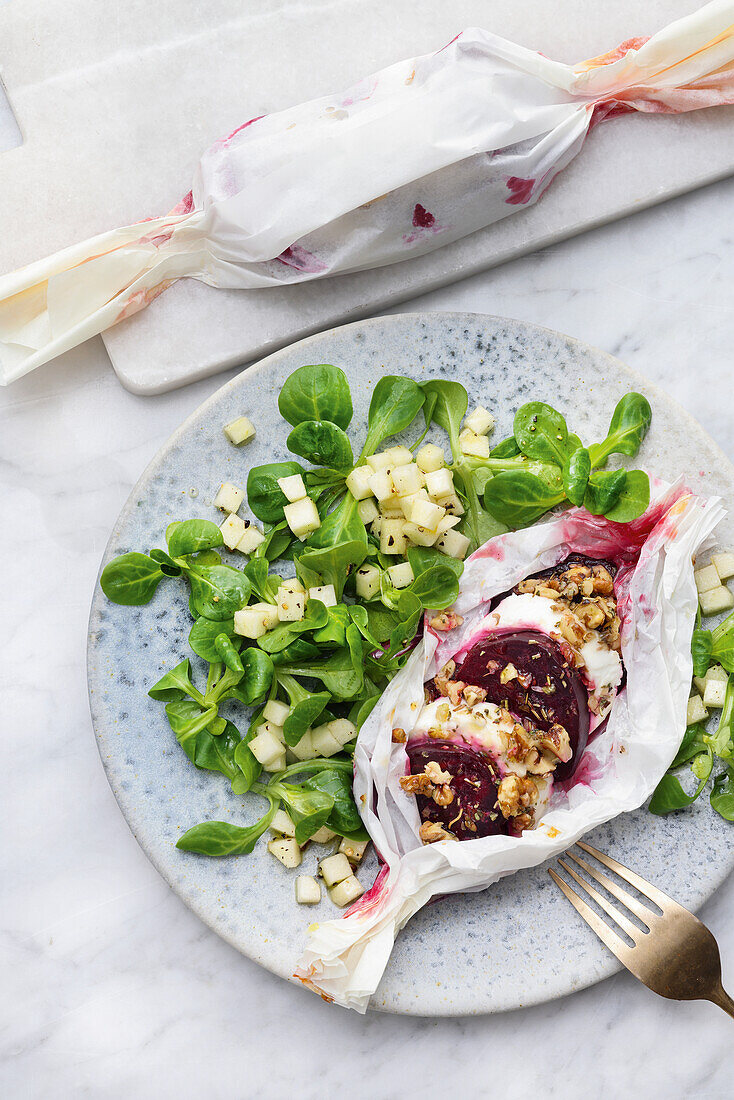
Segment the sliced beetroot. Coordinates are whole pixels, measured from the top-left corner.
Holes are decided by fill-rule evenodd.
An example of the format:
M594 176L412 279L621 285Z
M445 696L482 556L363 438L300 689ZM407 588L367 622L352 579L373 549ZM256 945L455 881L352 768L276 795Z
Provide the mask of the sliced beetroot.
M497 778L492 758L484 752L443 740L408 742L406 749L410 762L412 774L421 774L429 762L434 761L452 776L450 786L455 798L448 806L440 806L430 797L420 794L416 795L421 820L440 824L461 840L508 833L508 824L497 807Z
M587 691L579 673L567 663L559 644L545 634L529 631L498 631L487 634L475 644L456 668L453 679L487 690L487 701L504 706L514 714L529 718L536 728L547 730L555 723L562 725L568 733L572 750L571 761L556 765L555 779L566 780L572 775L587 744L590 720ZM513 666L519 675L503 683L500 675L509 663Z

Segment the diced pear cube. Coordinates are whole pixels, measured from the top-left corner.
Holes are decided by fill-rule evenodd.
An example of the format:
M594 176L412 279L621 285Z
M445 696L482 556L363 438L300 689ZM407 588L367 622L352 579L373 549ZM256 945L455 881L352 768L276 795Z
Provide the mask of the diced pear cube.
M707 590L699 594L699 602L703 616L711 616L731 609L734 605L734 597L728 588L720 584L719 587Z
M704 720L709 716L701 696L695 694L688 699L686 723L688 727Z
M380 591L380 569L374 565L370 564L366 564L359 567L356 572L356 591L358 596L362 599L368 601L374 598Z
M267 846L269 852L273 855L288 869L293 869L299 866L302 861L302 855L301 850L294 837L285 837L270 841Z
M706 682L713 681L717 681L727 683L729 676L726 670L719 664L715 664L708 669L705 678Z
M411 584L414 579L414 575L410 563L406 561L387 568L386 572L393 586L397 589L405 588Z
M379 452L371 456L367 456L365 460L373 472L395 465L389 452Z
M439 522L437 529L437 535L441 535L459 525L461 521L460 517L447 515Z
M394 468L392 472L392 478L393 484L398 496L402 497L416 492L423 487L423 475L418 466L413 462L408 462L410 463Z
M394 501L397 497L390 470L389 468L383 468L372 474L369 480L369 484L371 491L381 504L387 501Z
M441 506L430 501L420 500L416 500L410 510L409 520L412 523L430 530L435 531L440 521L446 514L445 509Z
M289 578L281 580L280 587L281 587L291 594L301 593L305 594L305 588L298 578Z
M234 444L238 446L251 440L255 437L255 429L251 421L247 417L242 416L227 424L223 430L226 437Z
M307 494L305 485L301 474L296 474L277 479L277 483L289 502L294 503L305 498Z
M459 443L462 454L482 458L488 458L490 449L488 436L483 435L479 435L469 429L463 429L459 435Z
M320 527L321 522L316 505L311 498L307 497L284 506L284 515L290 529L299 540L303 541L312 533Z
M336 606L338 602L333 584L329 584L322 586L315 586L308 589L308 598L318 600L327 607Z
M703 698L703 703L706 708L723 708L727 690L727 683L723 680L707 680Z
M405 533L405 521L401 519L382 519L380 534L380 550L382 554L404 556L407 550L407 543Z
M721 586L721 580L715 566L711 564L693 572L697 589L700 594L712 590Z
M382 516L378 514L378 517L374 520L372 522L370 526L370 532L378 538L380 537L382 525Z
M734 552L721 552L713 555L711 562L715 568L719 577L722 582L734 576Z
M693 676L693 683L699 694L703 695L707 682L705 677L699 677Z
M284 809L278 809L273 818L269 827L271 832L276 835L291 837L295 837L295 825L290 816Z
M373 495L372 490L369 485L369 480L374 472L373 468L369 465L363 465L353 469L346 478L346 487L354 498L358 501L366 499Z
M380 506L380 514L383 519L398 519L402 520L405 518L403 509L399 506L401 502L396 500L395 506Z
M494 418L488 410L482 406L478 406L464 419L464 427L479 435L488 435L494 429Z
M278 617L281 622L291 622L303 620L305 613L305 605L306 597L304 592L291 592L281 585L277 592L277 605Z
M419 449L416 456L416 462L420 469L425 473L433 472L442 468L445 464L445 457L442 449L436 445L429 443Z
M404 525L404 532L406 537L412 544L416 545L429 547L434 545L439 537L437 531L431 531L412 522L406 522Z
M413 455L408 447L401 445L397 445L389 448L385 453L389 456L390 461L389 465L395 467L406 465L413 461Z
M453 480L453 472L449 469L444 467L436 471L427 472L425 476L425 482L428 493L437 501L443 501L444 498L453 496L455 492Z
M220 526L220 529L225 546L231 550L237 549L238 545L245 533L245 529L244 522L236 514L230 513Z
M312 843L323 844L329 843L336 838L337 834L333 831L325 826L322 826L310 839Z
M314 759L318 754L313 745L311 734L312 730L307 730L295 746L291 747L291 751L297 760L302 761Z
M275 627L278 623L278 612L276 606L264 603L257 603L235 612L234 617L234 631L241 636L256 640Z
M447 513L452 515L459 516L463 515L465 511L461 500L456 493L454 495L446 498L441 501L441 503Z
M342 746L332 733L328 723L312 728L311 735L312 744L318 756L329 757L340 751Z
M338 851L346 855L351 864L357 864L361 861L369 844L369 840L363 841L355 841L343 838L340 844Z
M331 720L328 724L331 733L342 747L357 736L357 729L354 723L348 719L342 718Z
M261 730L253 737L248 746L255 757L262 766L269 770L274 763L278 760L283 753L283 744L270 729Z
M371 498L359 500L357 507L357 513L359 517L366 526L379 516L379 510L374 500L370 495Z
M244 532L235 549L244 554L252 555L265 540L265 535L253 524L249 521L245 521L244 526Z
M214 506L228 513L236 513L242 503L244 496L244 492L229 482L226 482L221 484L213 502Z
M436 540L436 548L446 555L459 560L464 559L470 545L470 541L466 536L455 530L448 530Z
M282 726L270 720L265 720L258 728L258 734L265 733L270 733L279 741L282 750L284 743L284 731Z
M340 882L352 875L352 869L346 856L342 853L338 853L325 857L319 864L319 873L329 888L336 885Z
M417 492L409 494L400 498L398 502L405 518L409 520L409 515L413 505L418 500L423 500L427 501L429 499L427 490L421 487Z
M348 878L343 880L338 884L329 890L329 896L332 902L339 907L344 908L351 904L359 898L365 892L355 875L350 875Z
M289 706L285 703L275 699L271 699L266 704L263 710L263 717L268 721L273 723L277 726L282 727L290 712Z
M268 766L267 770L272 773L282 772L285 768L287 763L287 751L284 745L281 755Z
M298 875L295 881L295 896L297 904L308 905L318 904L321 900L321 888L319 883L313 876L307 875Z

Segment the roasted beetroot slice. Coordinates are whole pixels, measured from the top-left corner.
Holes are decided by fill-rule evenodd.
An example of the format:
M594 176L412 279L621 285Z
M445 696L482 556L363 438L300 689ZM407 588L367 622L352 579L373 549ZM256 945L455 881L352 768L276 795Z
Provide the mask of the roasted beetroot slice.
M492 760L487 754L448 741L432 740L408 743L406 747L412 774L421 774L430 761L436 762L453 777L450 785L455 798L448 806L439 806L428 796L416 795L421 820L438 823L461 840L508 833L508 823L497 808L497 785Z
M587 744L590 720L587 690L578 672L567 664L560 647L551 637L535 631L498 631L486 635L472 647L454 673L454 679L486 689L488 701L505 706L513 713L529 718L537 728L547 730L555 723L561 724L568 732L572 750L571 760L555 767L555 778L560 781L571 777ZM500 678L502 670L511 663L525 682L525 687L517 677L503 684Z

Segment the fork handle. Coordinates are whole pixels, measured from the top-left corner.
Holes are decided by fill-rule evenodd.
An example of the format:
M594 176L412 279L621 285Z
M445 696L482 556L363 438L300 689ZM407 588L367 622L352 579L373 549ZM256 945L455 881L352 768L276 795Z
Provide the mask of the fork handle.
M721 1008L734 1019L734 1001L726 992L720 982L717 989L716 988L708 999Z

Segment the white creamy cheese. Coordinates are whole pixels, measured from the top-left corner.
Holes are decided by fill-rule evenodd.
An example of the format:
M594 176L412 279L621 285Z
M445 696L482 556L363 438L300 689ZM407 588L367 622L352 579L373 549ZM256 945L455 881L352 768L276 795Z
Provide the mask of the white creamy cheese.
M471 709L464 705L456 707L445 696L424 705L409 736L411 740L430 736L430 731L440 729L443 739L465 743L476 748L484 749L497 758L505 754L507 734L513 729L514 721L492 702L478 703ZM449 718L440 718L438 713L444 713L447 707L449 711Z

